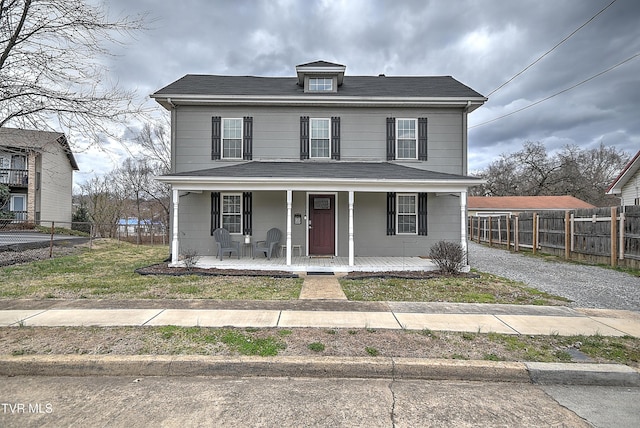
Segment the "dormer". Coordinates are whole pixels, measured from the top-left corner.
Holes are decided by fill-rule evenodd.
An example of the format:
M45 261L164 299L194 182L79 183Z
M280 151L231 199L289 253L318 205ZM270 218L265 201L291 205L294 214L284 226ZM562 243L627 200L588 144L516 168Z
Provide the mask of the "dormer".
M339 64L332 63L324 61L317 61L296 66L298 85L303 87L305 93L336 93L343 82L346 66Z

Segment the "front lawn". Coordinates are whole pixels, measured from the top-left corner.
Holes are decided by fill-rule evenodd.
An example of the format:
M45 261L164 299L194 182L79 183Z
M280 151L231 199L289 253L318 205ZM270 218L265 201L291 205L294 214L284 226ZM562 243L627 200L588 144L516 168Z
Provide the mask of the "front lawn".
M232 300L286 300L298 298L303 280L290 278L280 279L268 277L188 276L143 276L133 272L138 268L161 262L167 257L168 251L166 247L158 246L138 246L124 242L108 240L98 240L93 243L93 249L84 248L73 255L0 268L0 298L57 298L68 299L91 298L122 299L155 299L159 298L180 299L198 298Z

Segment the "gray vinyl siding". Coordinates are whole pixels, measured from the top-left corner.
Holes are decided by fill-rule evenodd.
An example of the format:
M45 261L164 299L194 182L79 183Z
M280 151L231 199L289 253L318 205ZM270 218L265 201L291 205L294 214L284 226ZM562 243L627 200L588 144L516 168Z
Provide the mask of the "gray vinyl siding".
M417 256L428 255L430 247L439 240L460 242L460 213L459 198L454 196L437 196L433 194L428 195L428 236L408 235L386 236L386 193L372 193L356 192L354 202L354 239L356 256ZM194 250L200 255L215 255L215 240L210 234L211 197L209 192L187 194L181 197L179 207L181 252ZM281 244L286 244L286 192L270 191L268 192L253 192L253 241L264 239L268 230L273 227L279 228L283 233ZM348 192L340 192L337 196L337 230L338 256L348 257ZM306 224L304 220L301 225L292 224L292 245L301 245L302 255L306 253L307 235ZM303 217L307 215L307 192L293 192L292 215L300 213ZM240 235L234 235L233 239L242 243L245 238Z
M413 118L428 117L428 161L403 161L414 167L445 173L464 174L463 114L460 109L356 108L322 108L300 107L296 108L274 107L249 107L240 109L232 107L203 107L181 106L176 111L176 133L175 172L186 172L226 165L233 161L211 161L211 117L238 118L249 116L253 117L253 160L299 160L300 140L299 128L300 116L308 116L312 118L328 118L338 115L341 119L341 161L386 161L386 117Z
M460 242L460 213L459 198L454 196L437 196L429 193L427 202L428 212L427 218L428 228L428 236L408 235L386 236L386 193L356 193L354 208L354 232L355 256L388 256L395 257L428 255L430 247L440 240Z
M621 192L622 204L627 206L634 205L635 199L640 197L640 193L637 191L640 186L640 171L637 171L633 177L622 187Z
M70 223L72 219L72 193L73 171L68 158L58 143L52 143L44 146L41 158L41 186L39 192L41 197L40 204L36 203L36 211L40 211L40 219L43 221L56 221L61 227L70 227ZM67 223L66 226L62 223Z

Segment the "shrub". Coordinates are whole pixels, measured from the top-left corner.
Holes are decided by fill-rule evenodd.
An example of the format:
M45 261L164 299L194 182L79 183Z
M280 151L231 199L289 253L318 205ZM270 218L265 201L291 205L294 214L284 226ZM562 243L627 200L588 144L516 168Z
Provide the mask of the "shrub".
M444 241L439 241L431 247L429 256L443 273L452 274L458 273L465 266L467 254L459 243L456 243Z

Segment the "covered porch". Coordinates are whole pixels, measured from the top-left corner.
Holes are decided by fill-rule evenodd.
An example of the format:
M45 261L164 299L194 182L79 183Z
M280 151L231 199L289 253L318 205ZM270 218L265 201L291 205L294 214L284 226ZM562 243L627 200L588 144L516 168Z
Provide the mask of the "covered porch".
M172 186L173 215L172 220L171 266L182 266L181 250L200 242L197 267L245 270L276 270L294 272L314 271L327 272L435 270L435 265L426 257L430 246L438 240L458 241L466 250L466 199L468 186L478 183L476 178L434 172L387 162L373 163L355 162L261 162L254 161L206 170L178 173L158 178ZM247 258L246 247L241 248L241 258L225 256L221 262L211 251L214 241L202 232L224 226L226 212L224 202L234 199L235 203L235 228L230 228L232 240L247 243L261 239L269 227L277 227L282 231L281 252L271 260ZM404 215L402 220L410 219L409 230L400 228L400 197L411 199L410 215ZM315 238L318 230L330 231L321 236L331 238L324 251L319 251ZM329 213L326 224L317 221L320 209ZM179 207L187 203L185 212ZM183 245L185 235L190 241ZM314 203L320 197L322 203Z
M224 257L221 262L218 257L204 256L198 259L195 267L211 269L246 270L280 271L295 272L324 272L328 273L351 272L379 272L402 271L424 271L437 270L437 266L428 258L418 257L354 257L353 264L349 264L349 257L318 257L292 256L290 265L285 257L275 257L269 260L263 257L258 258L244 257L238 259L234 257ZM184 263L178 262L177 267Z

